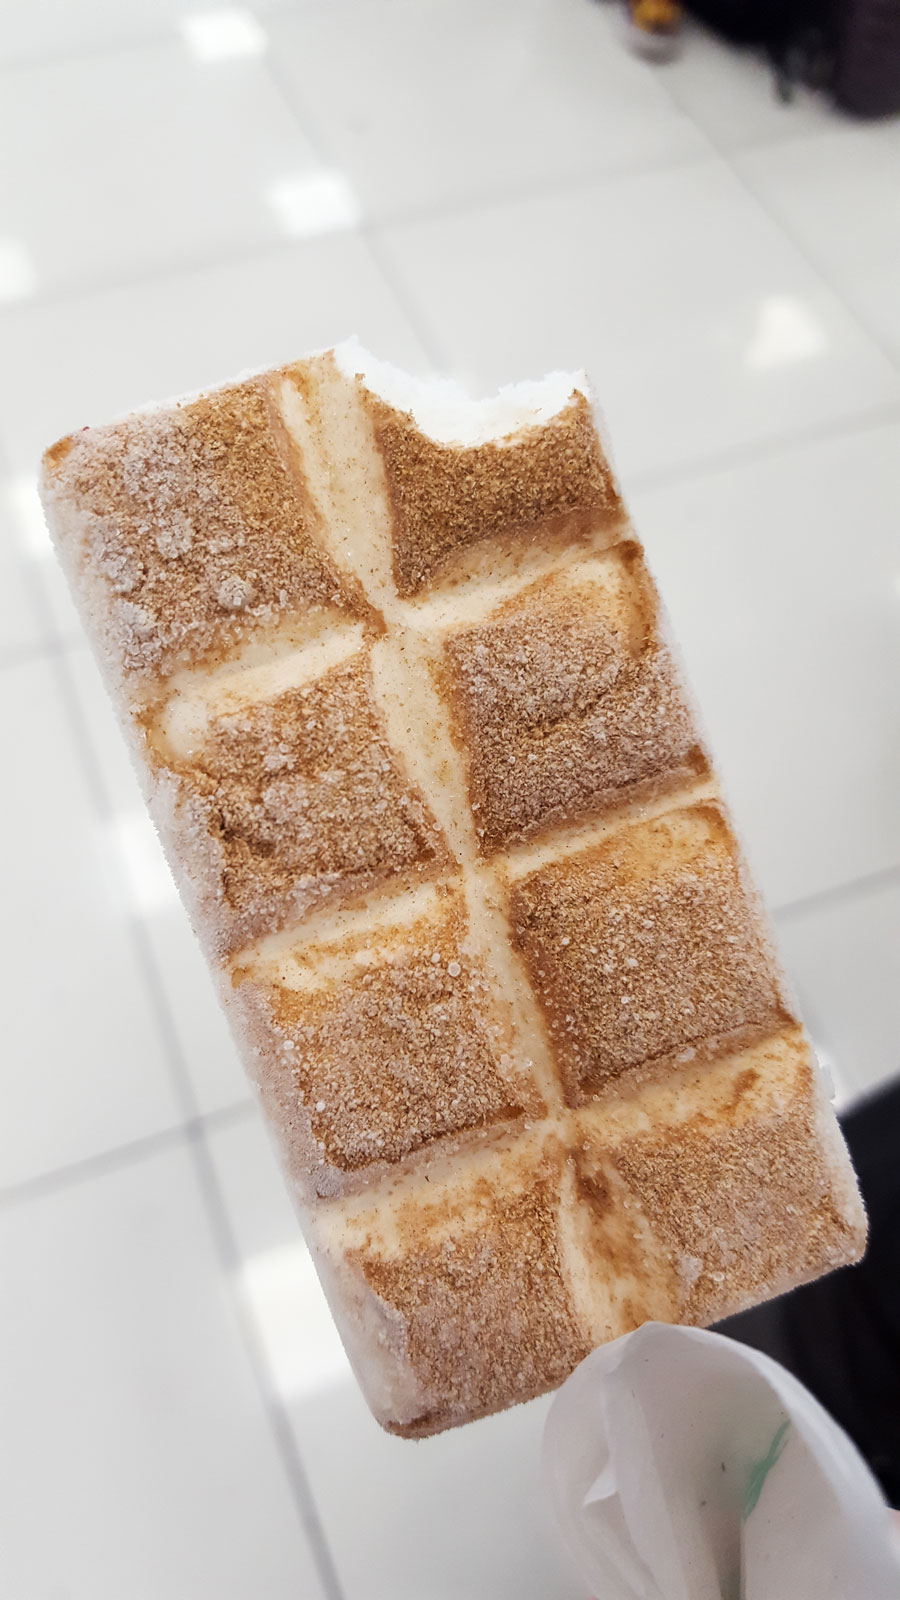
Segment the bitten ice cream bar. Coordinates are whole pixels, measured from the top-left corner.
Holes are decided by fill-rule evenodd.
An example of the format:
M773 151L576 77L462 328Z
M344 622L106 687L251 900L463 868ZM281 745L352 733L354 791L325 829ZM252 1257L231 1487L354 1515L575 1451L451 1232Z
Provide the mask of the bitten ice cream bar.
M657 593L601 443L584 374L556 374L472 403L450 385L421 383L377 362L353 341L299 362L63 438L45 453L43 495L48 521L143 781L146 798L265 1112L314 1259L357 1376L378 1421L397 1434L426 1435L527 1399L558 1384L591 1349L649 1320L706 1324L860 1256L866 1227L848 1158L781 972L668 639Z

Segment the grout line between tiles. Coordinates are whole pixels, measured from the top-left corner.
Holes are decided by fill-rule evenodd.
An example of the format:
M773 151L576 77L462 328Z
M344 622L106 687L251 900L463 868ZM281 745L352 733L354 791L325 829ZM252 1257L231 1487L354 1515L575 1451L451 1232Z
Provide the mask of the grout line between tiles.
M18 315L33 309L40 310L54 306L76 306L86 300L105 295L142 289L184 276L198 275L226 267L252 263L272 254L282 254L316 240L303 240L287 234L275 233L269 238L258 238L242 247L237 243L227 248L220 246L209 251L187 252L176 260L163 262L146 270L129 273L94 276L87 280L46 288L15 301L0 304L0 336L6 323L14 323ZM316 239L334 238L336 233L316 235Z
M621 475L629 497L692 482L700 478L715 476L741 466L767 461L819 444L862 434L900 421L900 396L896 401L884 402L847 417L827 418L766 438L750 441L669 467L652 468Z
M35 641L6 649L0 650L0 672L33 662L48 659L55 654L61 653L65 648L62 641L41 638ZM30 597L32 592L32 586L28 583L27 588Z
M574 195L594 186L636 181L721 163L721 153L711 146L708 150L653 160L644 160L633 166L625 165L611 169L607 167L541 180L528 186L506 188L490 194L449 198L439 204L420 203L406 211L402 208L387 211L372 218L372 225L380 229L398 228L468 216L499 207Z
M53 307L69 307L74 311L86 302L106 295L139 291L172 282L184 277L197 277L207 273L259 263L273 256L278 257L336 239L356 236L369 245L372 225L365 222L350 229L334 230L305 239L286 234L274 234L270 239L258 239L243 248L237 245L229 249L188 255L145 272L94 278L88 281L42 290L18 301L0 304L0 342L6 327L14 326L18 317L33 311L40 312ZM233 377L232 372L223 372L201 387L211 388ZM298 358L306 352L299 350L295 352Z
M790 920L795 916L801 916L809 911L832 905L846 904L894 883L900 884L900 863L806 895L772 908L773 919L777 922Z
M0 1209L7 1209L29 1201L47 1197L93 1179L102 1177L186 1143L186 1125L179 1123L162 1130L94 1154L83 1159L3 1187L0 1191Z
M439 372L448 373L452 366L448 353L439 339L429 319L414 296L401 282L389 257L377 226L364 223L359 230L380 273L405 316L428 358Z
M249 1118L255 1111L254 1101L246 1100L218 1108L191 1123L178 1123L81 1159L0 1188L0 1210L13 1208L21 1204L63 1192L81 1183L101 1178L169 1150L187 1144L191 1132L199 1127L210 1133L237 1124Z

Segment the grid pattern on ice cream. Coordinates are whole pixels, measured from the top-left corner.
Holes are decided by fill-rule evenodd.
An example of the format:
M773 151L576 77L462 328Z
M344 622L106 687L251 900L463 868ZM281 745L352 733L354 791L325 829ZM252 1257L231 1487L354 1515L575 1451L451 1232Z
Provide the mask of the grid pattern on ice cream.
M819 1090L663 633L656 595L579 390L541 424L465 447L433 439L326 355L167 410L76 436L48 452L46 494L63 554L128 717L153 808L268 1113L337 1317L379 1418L397 1431L422 1434L526 1398L560 1380L592 1345L652 1315L708 1321L855 1254L862 1225L841 1159L827 1145ZM803 1195L793 1198L796 1160L809 1176Z

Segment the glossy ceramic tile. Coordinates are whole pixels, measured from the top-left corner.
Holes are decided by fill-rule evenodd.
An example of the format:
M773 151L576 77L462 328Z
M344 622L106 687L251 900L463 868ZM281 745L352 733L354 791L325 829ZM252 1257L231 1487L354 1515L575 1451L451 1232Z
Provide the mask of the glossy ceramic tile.
M4 1286L4 1314L0 1324L0 1379L5 1447L0 1458L0 1592L26 1600L65 1596L75 1600L248 1600L320 1600L322 1592L267 1415L242 1344L188 1156L178 1148L0 1213L0 1273Z
M867 126L849 125L815 139L804 139L779 150L761 150L745 153L738 168L753 190L856 311L867 328L900 360L900 201L900 129L895 124Z
M653 70L623 50L618 10L577 0L475 0L392 0L388 3L306 7L293 19L273 23L273 53L323 156L348 172L373 216L393 215L536 190L573 177L673 163L708 152L706 140L666 93Z
M900 863L900 747L897 740L897 685L900 674L900 606L897 528L900 517L900 423L777 454L766 460L633 497L633 510L664 594L721 768L765 892L777 906Z
M273 185L310 178L318 165L295 121L271 85L264 63L253 60L198 62L181 42L174 41L21 68L6 72L0 104L0 212L4 237L22 245L33 266L36 292L69 290L138 277L185 262L259 247L284 235L273 201Z
M900 376L722 162L711 160L683 170L644 174L385 231L385 239L404 285L432 325L445 359L478 390L562 367L588 367L606 411L625 486L633 475L685 469L727 452L829 421L852 417L900 396Z
M0 525L11 568L17 568L20 584L27 595L29 609L34 613L41 637L47 641L80 642L83 636L80 622L54 553L39 497L35 464L30 462L29 471L0 482Z
M34 557L33 579L38 589L40 608L45 630L55 639L74 646L85 643L84 631L66 582L48 540L47 548Z
M43 640L45 632L39 611L34 603L26 569L26 558L21 545L16 517L10 500L8 487L0 483L0 664L34 648Z
M2 970L4 1033L4 1112L0 1125L0 1187L10 1185L129 1142L179 1121L180 1112L150 1002L127 930L125 903L108 833L94 812L50 662L30 662L0 670L0 717L6 750L14 753L9 777L0 794L5 924Z
M13 470L25 480L35 474L41 452L50 441L86 422L100 423L143 403L223 381L238 372L287 361L305 351L329 345L355 332L384 358L417 371L427 369L427 358L409 320L362 237L342 235L273 250L243 261L222 261L208 270L174 274L126 288L85 296L76 303L32 304L0 317L0 364L7 380L0 386L0 437Z
M569 1574L549 1521L539 1482L538 1457L547 1401L539 1401L431 1440L415 1442L389 1437L373 1422L351 1376L262 1129L254 1117L214 1134L211 1145L244 1257L239 1289L257 1324L275 1380L286 1404L346 1600L489 1600L508 1595L525 1600L586 1600L583 1586Z
M181 37L181 28L191 18L219 18L220 32L228 38L227 19L223 26L222 17L264 17L279 9L278 0L240 0L239 8L219 6L203 0L129 0L126 5L120 0L29 0L25 3L4 7L0 37L0 64L52 57L79 55L112 44L136 44L170 34ZM244 28L244 53L253 53L252 35ZM231 26L232 49L237 51L239 36Z
M660 82L675 102L701 127L719 150L730 153L759 144L776 143L845 124L842 114L833 109L825 95L798 85L787 102L778 94L773 70L762 51L739 49L688 20L680 53L660 74Z
M86 736L88 758L96 771L106 812L117 818L126 818L145 809L136 773L99 671L86 641L66 650L64 657L66 675L74 693L83 732Z
M70 651L65 658L89 745L103 790L115 859L131 909L144 925L169 1019L182 1060L190 1076L196 1110L205 1114L249 1097L249 1087L233 1045L207 969L145 807L116 719L89 651L84 647Z
M844 1100L851 1099L900 1074L900 873L886 882L800 908L777 919L780 946L810 1030L832 1062L835 1078Z
M147 933L182 1058L190 1076L197 1109L202 1115L250 1099L251 1089L230 1034L205 961L184 910L175 899L146 914Z

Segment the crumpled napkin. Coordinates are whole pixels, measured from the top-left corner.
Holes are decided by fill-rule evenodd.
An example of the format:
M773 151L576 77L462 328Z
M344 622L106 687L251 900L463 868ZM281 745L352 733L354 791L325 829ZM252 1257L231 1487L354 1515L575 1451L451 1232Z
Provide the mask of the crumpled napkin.
M652 1323L594 1351L561 1387L548 1414L544 1443L544 1474L565 1541L597 1600L900 1600L900 1569L893 1542L889 1512L873 1476L847 1435L792 1375L766 1356L716 1333Z

